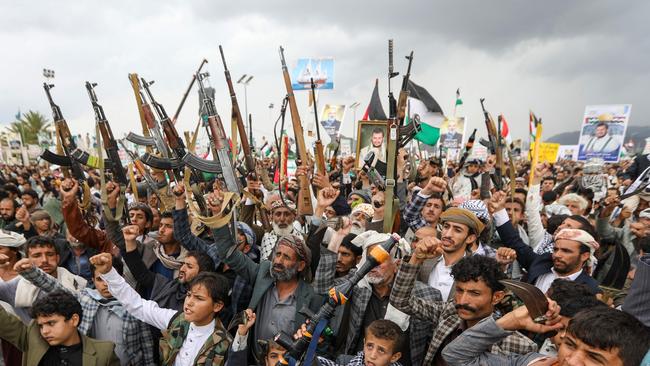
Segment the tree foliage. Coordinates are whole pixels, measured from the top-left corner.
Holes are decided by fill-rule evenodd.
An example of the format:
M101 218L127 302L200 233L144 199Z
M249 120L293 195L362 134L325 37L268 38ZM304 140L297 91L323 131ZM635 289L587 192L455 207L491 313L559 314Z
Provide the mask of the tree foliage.
M11 123L10 130L15 133L22 136L24 144L38 144L39 140L39 135L43 136L47 136L47 129L51 124L45 116L39 112L30 110L26 113L23 113L21 118L18 121Z

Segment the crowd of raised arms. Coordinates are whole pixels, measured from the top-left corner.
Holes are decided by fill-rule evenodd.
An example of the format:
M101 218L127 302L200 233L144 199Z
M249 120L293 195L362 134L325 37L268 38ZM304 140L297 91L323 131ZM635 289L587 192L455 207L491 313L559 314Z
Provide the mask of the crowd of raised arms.
M399 198L398 217L390 232L384 232L385 191L374 185L363 171L354 168L354 157L340 158L336 168L321 174L301 165L294 176L279 185L271 183L277 162L270 158L256 159L256 174L237 177L242 188L241 198L222 189L219 180L207 175L191 189L206 189L205 202L215 221L205 220L197 209L188 209L190 190L181 180L169 185L164 171L151 170L160 190L154 192L136 172L136 184L125 187L104 179L96 169L85 168L83 184L47 166L3 166L0 176L0 301L0 334L5 365L262 365L291 364L295 359L319 365L640 365L650 346L650 200L646 191L620 199L650 163L647 155L639 155L631 162L594 167L570 161L534 166L524 161L515 165L515 179L500 191L481 176L490 175L493 163L470 159L461 167L443 170L438 159L420 160L415 173L407 177L405 164L398 161L395 194ZM306 175L312 184L313 215L299 215L297 209L300 177ZM594 193L588 175L601 177L606 184ZM82 208L83 194L90 194L88 206ZM481 186L486 180L491 184L486 196ZM316 315L329 304L329 316ZM546 296L535 296L535 287Z
M197 157L196 134L180 137L174 125L183 103L171 118L151 94L151 83L130 74L145 136L130 134L126 140L147 147L141 157L119 140L131 163L124 167L118 146L90 81L85 83L96 117L96 144L87 151L79 148L50 92L53 85L44 83L57 132L57 152L44 151L38 164L0 166L0 335L5 366L187 365L362 365L366 366L429 365L574 365L627 366L650 365L650 159L647 153L610 165L598 160L537 163L538 157L514 159L485 111L491 147L484 162L470 154L476 130L458 161L426 157L406 150L418 129L417 117L405 125L411 55L398 102L392 97L386 129L373 130L370 151L359 158L339 155L336 147L326 160L318 130L312 159L311 146L306 143L283 52L280 48L286 94L280 119L290 110L297 169L288 175L289 144L285 136L266 156L247 136L223 53L222 57L239 137L229 140L204 83L203 61L193 78L204 96L201 122L207 127L212 160Z

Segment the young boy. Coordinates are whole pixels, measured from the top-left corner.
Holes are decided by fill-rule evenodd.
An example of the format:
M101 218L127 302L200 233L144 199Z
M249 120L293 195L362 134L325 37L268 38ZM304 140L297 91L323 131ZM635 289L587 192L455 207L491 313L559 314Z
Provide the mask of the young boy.
M154 356L154 340L148 325L136 319L124 310L124 306L116 300L108 290L107 284L101 279L100 274L91 263L90 268L95 289L85 287L78 294L67 289L53 277L32 265L29 259L23 259L15 264L14 269L25 279L46 293L57 291L62 291L70 293L79 301L83 311L78 328L80 333L101 340L113 342L115 346L115 352L123 366L148 366L155 365ZM122 263L118 261L113 264L118 273L122 275Z
M82 315L82 307L73 295L63 291L54 291L36 301L31 308L33 319L29 325L24 325L20 319L8 313L0 306L0 337L16 346L23 354L22 365L27 366L72 365L95 366L119 366L120 362L114 352L114 346L113 342L98 341L81 334L77 329Z
M401 348L403 333L399 326L390 320L379 319L372 322L366 330L365 335L363 351L359 352L356 356L342 363L349 366L359 366L363 365L382 366L400 366L401 364L397 361L402 357ZM326 366L337 366L337 363L318 356L319 365ZM345 361L340 356L338 361Z
M230 346L231 338L218 318L217 313L223 309L229 299L228 292L228 283L226 279L213 273L204 272L197 275L189 285L182 312L171 309L160 308L156 302L145 300L132 288L125 281L112 266L112 256L108 253L102 253L91 258L91 262L107 284L110 292L124 307L132 316L145 322L161 330L166 330L166 334L160 343L160 351L161 365L168 366L187 366L194 365L221 366L225 363L226 355ZM125 234L125 240L134 239L137 233L133 233L131 238Z

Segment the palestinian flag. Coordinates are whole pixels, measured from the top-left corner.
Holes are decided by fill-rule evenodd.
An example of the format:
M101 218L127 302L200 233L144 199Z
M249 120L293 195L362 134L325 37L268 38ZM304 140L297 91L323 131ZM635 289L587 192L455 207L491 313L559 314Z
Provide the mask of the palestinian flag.
M440 106L427 90L420 86L409 80L408 88L409 94L407 105L407 112L405 120L405 124L409 123L411 119L420 121L421 131L415 137L415 139L427 145L436 145L440 136L440 126L444 118L444 114Z
M387 116L384 111L379 94L378 87L378 79L376 79L375 84L368 107L367 107L362 119L363 120L387 120Z
M530 140L531 142L535 141L536 133L536 128L538 119L537 118L532 111L529 111L529 124Z
M461 108L463 104L463 102L460 95L460 91L461 90L457 89L456 94L456 101L454 107L454 118L456 118L458 114L458 112Z

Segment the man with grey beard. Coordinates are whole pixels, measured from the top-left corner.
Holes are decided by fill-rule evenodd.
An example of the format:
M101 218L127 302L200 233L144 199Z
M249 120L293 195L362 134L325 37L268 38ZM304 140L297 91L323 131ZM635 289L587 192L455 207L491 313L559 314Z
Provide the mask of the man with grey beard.
M271 207L272 231L265 233L262 239L260 247L260 255L262 259L271 259L269 256L275 247L280 237L290 235L294 235L301 236L300 232L293 226L296 218L296 205L291 201L286 199L284 200L279 199L272 202Z
M259 345L253 340L270 340L282 330L291 336L299 326L305 322L307 318L298 311L306 306L315 312L323 305L323 297L315 293L310 283L312 275L310 267L312 254L317 257L321 256L318 245L314 248L308 247L300 234L296 235L291 234L279 237L274 247L270 258L261 257L260 264L256 263L240 251L231 249L236 244L232 238L228 227L225 226L214 231L216 245L219 257L243 279L254 286L250 302L247 307L255 311L257 321L253 330L254 335L248 337L249 343L249 350L259 351Z
M391 252L389 258L371 271L355 286L349 299L350 312L347 323L340 326L347 331L338 330L337 335L346 337L343 352L349 355L355 354L363 348L364 342L363 331L376 319L386 319L396 322L403 330L407 330L409 345L399 362L414 365L421 365L426 351L426 347L430 340L432 323L409 317L389 304L389 300L395 277L401 258L410 252L409 245L402 239ZM322 259L317 270L315 282L320 284L316 287L329 287L322 284L327 283L330 287L341 283L355 272L341 278L335 278L335 261ZM363 247L365 253L369 252L377 245L381 244L390 238L390 234L377 233L376 231L366 231L352 240L352 244ZM412 292L412 296L429 301L440 301L442 298L439 291L421 282L417 282ZM361 267L366 255L359 264ZM344 340L336 340L337 344Z
M359 235L366 232L367 226L370 221L374 215L374 208L369 204L363 203L355 206L350 215L350 220L351 226L350 233L354 234Z

